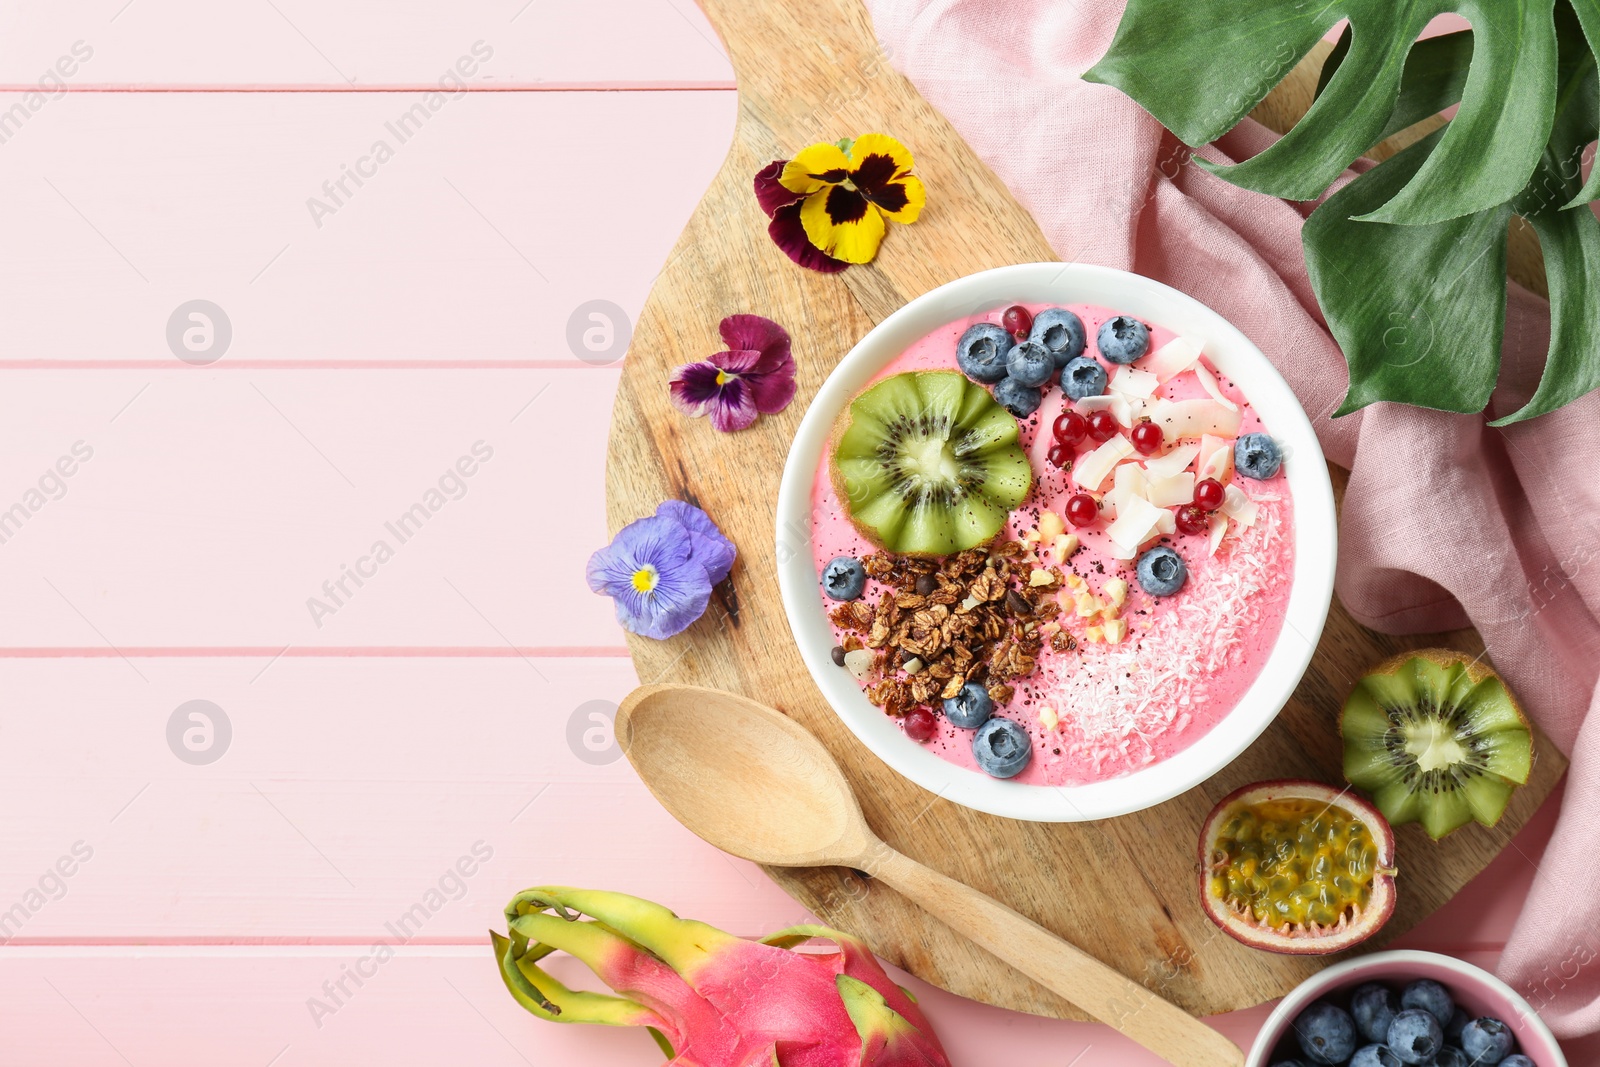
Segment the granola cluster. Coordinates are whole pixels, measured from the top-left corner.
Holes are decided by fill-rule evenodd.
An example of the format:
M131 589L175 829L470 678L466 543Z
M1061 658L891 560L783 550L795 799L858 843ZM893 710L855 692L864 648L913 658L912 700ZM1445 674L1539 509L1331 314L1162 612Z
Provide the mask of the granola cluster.
M894 717L903 716L917 706L955 696L968 681L982 684L998 706L1013 698L1013 682L1032 673L1047 635L1057 652L1072 648L1073 639L1060 630L1048 635L1042 628L1062 610L1056 595L1064 579L1058 567L1040 568L1026 561L1027 547L1016 541L1004 541L989 549L972 549L940 560L875 553L862 560L868 576L888 586L875 606L864 599L838 605L829 617L844 634L841 646L847 654L864 648L876 652L864 683L868 699Z

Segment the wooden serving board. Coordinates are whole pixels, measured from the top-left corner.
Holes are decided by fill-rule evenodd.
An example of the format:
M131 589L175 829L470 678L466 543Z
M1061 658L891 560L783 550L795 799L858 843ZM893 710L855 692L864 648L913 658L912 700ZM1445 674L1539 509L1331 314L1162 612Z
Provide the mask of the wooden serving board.
M613 531L675 497L701 505L739 547L739 560L702 621L668 642L629 638L640 681L671 681L732 689L777 706L818 735L852 779L871 825L896 848L1007 903L1196 1014L1238 1009L1281 995L1327 961L1253 951L1218 933L1196 903L1196 837L1202 818L1221 795L1251 780L1289 775L1340 781L1336 718L1343 697L1366 666L1402 648L1440 642L1474 651L1482 648L1474 632L1400 641L1362 629L1335 603L1313 664L1288 707L1251 749L1211 781L1156 809L1099 823L1039 826L987 816L939 799L903 779L862 748L817 692L791 640L775 578L775 501L788 446L809 401L841 356L877 322L918 294L977 269L1055 258L1033 221L957 134L882 57L861 0L700 0L729 51L740 84L737 125L727 161L689 223L645 305L625 363L611 433L607 473L609 524ZM932 197L918 224L894 228L875 263L827 277L795 267L770 242L750 185L756 170L811 143L881 129L911 145ZM880 955L936 985L973 999L1040 1015L1082 1019L1075 1007L1005 966L882 886L842 869L772 870L768 874L826 922L862 934ZM736 435L723 435L671 407L666 382L672 368L719 350L718 321L738 311L765 314L791 330L800 392L788 410ZM1496 829L1468 828L1434 845L1414 825L1400 832L1401 903L1383 936L1397 935L1440 906L1486 865L1546 797L1565 765L1547 743L1533 775Z

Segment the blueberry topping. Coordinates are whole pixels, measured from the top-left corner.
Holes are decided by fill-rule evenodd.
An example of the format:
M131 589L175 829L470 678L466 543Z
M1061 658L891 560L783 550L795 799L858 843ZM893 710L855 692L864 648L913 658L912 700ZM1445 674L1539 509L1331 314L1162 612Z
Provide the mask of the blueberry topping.
M1007 369L1009 377L1021 385L1034 387L1041 386L1048 382L1056 369L1054 358L1046 348L1031 341L1025 341L1012 347L1007 357Z
M1172 548L1161 546L1146 551L1139 559L1136 568L1139 582L1144 591L1152 596L1163 597L1177 593L1185 583L1188 569L1182 558Z
M1029 340L1044 347L1053 357L1057 368L1065 367L1068 363L1082 354L1086 343L1086 334L1083 322L1076 314L1063 308L1052 308L1041 311L1034 318Z
M969 379L986 384L996 383L1007 376L1006 356L1013 346L1013 338L1001 327L991 323L978 323L969 328L957 342L956 355L958 366Z
M1042 403L1042 393L1039 388L1025 385L1010 377L1006 377L996 384L993 391L994 399L1004 408L1016 418L1023 419L1033 414Z
M1294 1020L1293 1027L1302 1052L1315 1064L1332 1065L1345 1065L1355 1051L1356 1033L1354 1021L1348 1013L1328 1001L1318 1001L1310 1006Z
M945 716L955 726L968 729L979 727L992 716L994 708L993 702L985 688L977 683L967 682L956 696L944 699L943 705Z
M1500 1067L1536 1067L1533 1061L1528 1057L1522 1054L1514 1054L1501 1061Z
M1103 366L1093 358L1080 356L1069 361L1062 370L1061 383L1063 392L1069 400L1075 400L1102 395L1107 388L1107 375Z
M1461 1007L1457 1006L1454 1011L1449 1022L1443 1026L1443 1033L1446 1041L1455 1044L1459 1044L1461 1035L1469 1019L1468 1015Z
M1397 995L1392 989L1378 983L1367 983L1357 988L1352 995L1351 1013L1362 1036L1369 1041L1381 1044L1385 1040L1390 1023L1402 1008Z
M1509 1027L1499 1019L1485 1017L1470 1021L1463 1029L1460 1040L1461 1047L1475 1067L1494 1067L1511 1054L1515 1046L1515 1039Z
M1459 1048L1448 1046L1441 1049L1433 1063L1433 1067L1478 1067L1477 1063L1469 1059L1468 1055Z
M1380 1044L1370 1044L1357 1050L1349 1062L1349 1067L1402 1067L1400 1060L1387 1046Z
M1108 320L1101 325L1097 334L1097 347L1106 360L1116 364L1129 364L1143 356L1149 349L1149 330L1145 324L1131 317L1120 315Z
M1411 1065L1432 1064L1443 1044L1442 1030L1436 1017L1425 1009L1407 1009L1398 1014L1390 1025L1386 1042L1402 1064Z
M1282 462L1281 449L1271 437L1263 433L1252 433L1241 436L1235 443L1235 468L1243 476L1259 480L1269 479L1278 473Z
M973 739L974 756L980 768L995 778L1011 778L1021 772L1031 760L1032 750L1031 738L1024 728L1010 719L997 716L990 718L979 727Z
M824 570L822 585L824 593L833 600L850 601L858 598L864 593L867 577L863 565L857 558L846 556L840 556L831 560Z

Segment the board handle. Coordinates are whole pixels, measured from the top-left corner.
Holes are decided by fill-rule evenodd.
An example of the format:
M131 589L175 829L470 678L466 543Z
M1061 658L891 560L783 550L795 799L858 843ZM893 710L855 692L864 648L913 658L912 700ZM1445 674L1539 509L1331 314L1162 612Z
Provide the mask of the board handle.
M885 845L866 856L864 869L984 949L1177 1067L1244 1067L1243 1052L1218 1031L1022 915L978 891L926 867Z

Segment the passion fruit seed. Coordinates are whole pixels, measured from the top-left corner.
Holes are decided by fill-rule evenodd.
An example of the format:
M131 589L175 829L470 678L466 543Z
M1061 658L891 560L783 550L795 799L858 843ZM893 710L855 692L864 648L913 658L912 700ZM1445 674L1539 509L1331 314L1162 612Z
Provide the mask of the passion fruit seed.
M1239 806L1225 818L1212 855L1209 891L1237 913L1271 929L1329 927L1357 918L1370 902L1378 851L1364 823L1347 812L1312 799L1284 798Z

